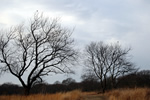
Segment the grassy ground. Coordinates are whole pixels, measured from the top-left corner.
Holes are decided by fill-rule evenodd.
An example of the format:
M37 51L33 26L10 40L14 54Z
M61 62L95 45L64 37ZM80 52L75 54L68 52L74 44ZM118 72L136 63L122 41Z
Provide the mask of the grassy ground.
M150 100L150 88L136 88L132 89L119 89L115 90L105 93L106 94L104 95L109 97L109 100Z
M0 100L81 100L81 93L82 95L81 91L77 90L69 92L66 93L62 93L50 94L44 94L46 95L42 94L40 94L25 96L16 95L8 96L0 96Z
M39 94L27 96L11 95L13 96L0 96L0 100L150 100L150 88L136 88L134 89L119 89L110 91L104 94L98 94L95 92L82 92L78 90L73 91L65 93L48 94L42 95L44 94Z

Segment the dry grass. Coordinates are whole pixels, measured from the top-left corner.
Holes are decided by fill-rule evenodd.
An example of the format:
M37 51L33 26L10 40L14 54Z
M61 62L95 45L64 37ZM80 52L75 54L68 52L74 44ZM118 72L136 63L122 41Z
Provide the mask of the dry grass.
M107 96L109 96L109 100L150 100L150 89L148 88L137 88L133 89L120 89L111 91L105 94Z
M81 91L77 90L76 90L69 92L65 93L61 93L51 94L44 94L46 95L42 94L40 94L25 96L16 95L8 96L0 96L0 100L81 100L82 98L81 97L81 93L82 95Z
M70 92L64 93L48 94L40 94L25 96L14 95L10 96L0 96L0 100L107 100L108 97L109 99L110 100L150 100L150 88L137 88L133 89L119 89L110 91L104 94L97 94L97 92L82 92L79 90L75 90Z

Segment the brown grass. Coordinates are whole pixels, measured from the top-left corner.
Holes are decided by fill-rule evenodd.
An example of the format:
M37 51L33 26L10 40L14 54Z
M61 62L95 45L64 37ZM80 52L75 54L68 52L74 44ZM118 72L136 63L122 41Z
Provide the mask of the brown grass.
M109 100L150 100L150 88L137 88L133 89L120 89L111 91L106 93L106 94L104 95L109 96Z
M107 100L108 97L109 99L110 100L150 100L150 88L136 88L132 89L119 89L110 91L104 94L97 94L97 92L81 92L80 90L76 90L69 92L64 93L48 94L40 94L25 96L16 95L8 96L0 96L0 100Z
M46 95L42 94L40 94L25 96L16 95L8 96L0 96L0 100L81 100L82 98L81 97L81 93L82 95L81 91L77 90L76 90L69 92L65 93L61 93L51 94L44 94Z

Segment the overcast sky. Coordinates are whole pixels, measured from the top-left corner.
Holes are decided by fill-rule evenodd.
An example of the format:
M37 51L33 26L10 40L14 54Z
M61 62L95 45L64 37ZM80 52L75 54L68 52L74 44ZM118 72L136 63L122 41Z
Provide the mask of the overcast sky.
M28 21L33 15L36 10L40 12L44 12L44 15L51 17L61 17L61 23L65 26L72 29L75 28L74 32L72 37L76 40L76 44L81 48L92 41L116 42L119 41L120 44L126 47L130 47L133 49L130 53L132 56L132 61L141 69L150 69L150 0L0 0L0 29L11 27L12 25L16 25ZM8 74L6 74L0 77L0 84L7 82L11 82L19 84L16 78ZM52 83L57 80L62 80L68 76L58 75L60 76L54 76L46 77L45 79L48 83ZM80 70L76 75L72 75L72 78L74 78L78 81L80 81Z

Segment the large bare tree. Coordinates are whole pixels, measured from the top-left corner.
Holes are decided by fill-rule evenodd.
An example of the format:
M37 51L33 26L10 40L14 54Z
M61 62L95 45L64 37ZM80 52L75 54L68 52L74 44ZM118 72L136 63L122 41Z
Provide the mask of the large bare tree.
M70 37L72 33L72 31L68 31L70 30L64 28L58 23L58 19L51 19L43 17L43 14L36 12L30 22L29 25L25 26L26 25L20 25L16 27L10 29L10 31L4 32L4 31L0 33L1 34L0 41L0 60L2 64L1 65L1 71L7 71L11 73L13 75L18 78L25 90L25 94L29 95L31 89L33 85L43 81L43 77L47 75L49 75L49 73L67 73L74 72L70 69L70 65L76 60L77 53L74 48L73 46L74 40ZM23 79L23 75L27 75L27 79Z
M87 45L85 51L86 57L85 62L86 70L91 73L92 72L100 79L101 87L102 87L102 91L105 92L106 88L106 84L108 77L111 77L111 82L113 88L115 83L116 79L118 76L129 72L134 69L133 65L134 64L129 61L129 57L128 54L130 50L130 48L126 49L122 49L120 45L118 43L112 44L106 44L102 42L92 42L91 44Z

